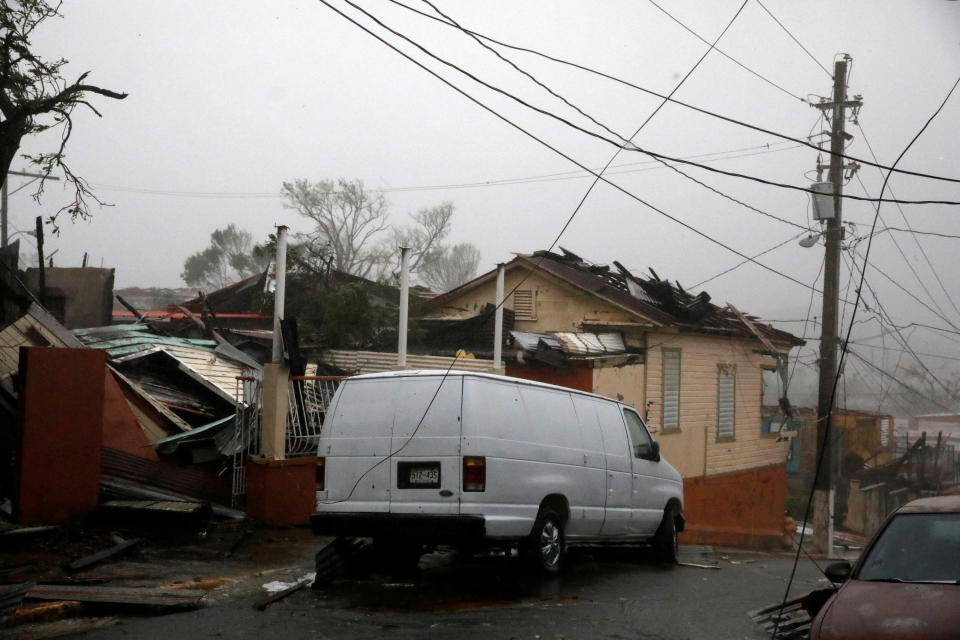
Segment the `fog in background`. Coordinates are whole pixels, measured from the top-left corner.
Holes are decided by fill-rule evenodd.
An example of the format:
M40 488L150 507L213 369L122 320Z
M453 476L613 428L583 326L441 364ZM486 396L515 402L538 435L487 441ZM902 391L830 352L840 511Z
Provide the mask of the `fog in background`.
M385 190L396 224L418 209L450 199L456 208L450 242L472 242L482 250L484 271L520 252L547 248L592 182L586 173L465 98L316 1L159 3L86 0L65 5L64 18L42 26L33 43L44 56L68 58L67 79L90 69L93 84L130 93L125 101L95 100L103 119L78 109L67 159L111 207L94 208L92 221L66 225L45 243L57 266L79 266L86 251L93 266L116 267L116 286L184 286L179 277L186 257L208 246L210 232L233 222L262 241L277 223L305 232L307 224L278 197L283 180L361 177L369 188ZM848 90L865 101L846 153L869 159L864 132L883 165L892 163L945 97L960 72L960 3L947 0L763 2L827 70L841 51L854 57ZM437 6L469 29L590 67L667 94L709 48L650 2L555 2L440 2ZM820 112L799 99L830 95L832 79L755 1L750 0L717 47L770 81L766 82L713 50L674 96L696 106L799 138L821 132ZM594 190L558 244L600 264L618 261L644 274L648 267L696 292L699 284L743 260L602 183ZM636 152L620 152L608 178L658 208L749 256L786 243L759 259L771 267L816 287L824 247L802 248L791 238L802 232L704 189ZM959 326L958 239L890 232L876 236L871 255L866 280L896 325L925 324L953 331ZM808 187L818 152L669 103L634 140L641 146L674 157L700 156L714 167ZM385 1L357 3L442 57L542 108L595 131L603 131L522 76L464 34ZM798 335L819 336L820 295L752 263L702 285L716 304L730 303ZM530 55L506 50L502 53L611 129L629 136L661 102L651 95ZM497 111L588 167L601 168L616 149L486 90L385 32L344 2L331 2ZM942 176L960 176L960 96L955 95L898 166ZM812 228L808 195L691 168L684 171L755 208ZM853 336L859 353L899 379L916 361L877 319L878 302L867 289ZM946 382L960 366L960 335L911 325L900 333L929 369ZM742 2L661 1L660 6L709 41L717 37ZM53 214L70 197L52 182L39 205L25 188L10 197L11 231L32 229L34 217ZM848 366L846 403L870 409L897 385L860 363ZM960 235L960 207L904 205L903 212L915 230ZM899 175L889 183L898 198L960 200L960 185ZM807 341L791 387L796 402L810 404L817 340ZM866 235L876 210L871 203L845 201L843 216ZM871 197L880 193L881 171L866 165L858 173ZM52 149L57 133L27 140L22 153ZM890 227L906 227L897 206L884 204L880 215ZM846 266L841 275L842 296L853 300L857 283ZM856 177L846 193L864 195ZM427 3L403 0L429 14ZM11 191L26 180L11 176Z

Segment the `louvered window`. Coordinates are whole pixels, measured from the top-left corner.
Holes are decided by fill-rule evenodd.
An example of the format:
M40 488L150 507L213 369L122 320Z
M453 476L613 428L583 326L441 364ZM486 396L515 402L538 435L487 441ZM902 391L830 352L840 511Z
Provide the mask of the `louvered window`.
M880 442L882 447L888 447L890 433L889 432L890 422L888 418L883 418L880 422Z
M513 309L516 320L537 320L535 300L532 289L517 289L513 294Z
M678 430L680 426L679 421L680 369L681 351L677 349L663 349L663 420L662 429L667 430Z
M718 366L718 412L717 439L733 439L735 435L735 368L731 366L722 365Z

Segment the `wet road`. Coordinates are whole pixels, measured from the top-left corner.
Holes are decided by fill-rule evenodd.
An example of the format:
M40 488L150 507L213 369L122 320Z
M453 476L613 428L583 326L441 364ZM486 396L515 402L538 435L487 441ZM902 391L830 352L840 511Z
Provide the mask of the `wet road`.
M347 638L502 638L557 639L564 638L735 639L764 637L745 614L749 611L781 599L792 561L786 556L744 555L718 556L718 570L679 566L658 566L648 555L638 551L594 551L573 552L560 579L532 578L518 559L490 555L465 560L453 552L424 556L417 577L402 579L372 573L315 590L304 589L260 612L250 606L263 595L257 593L227 599L213 595L211 606L197 611L152 618L127 619L119 626L82 636L100 639L125 638L164 639L183 637L272 638L282 637ZM811 561L803 559L800 564L793 592L799 594L824 585ZM290 577L301 575L309 566L290 569Z

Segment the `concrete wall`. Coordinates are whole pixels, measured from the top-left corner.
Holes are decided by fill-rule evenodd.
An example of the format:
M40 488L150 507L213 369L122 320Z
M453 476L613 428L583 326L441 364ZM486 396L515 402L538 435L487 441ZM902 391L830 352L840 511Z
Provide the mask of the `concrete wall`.
M90 513L97 508L99 493L102 427L104 404L105 351L91 349L23 348L20 357L20 369L23 385L20 395L19 453L17 457L15 518L23 524L50 524Z
M47 292L47 307L56 318L68 329L103 326L111 325L112 320L114 269L92 268L55 268L45 268L45 280ZM39 297L39 268L26 269L25 280L28 287ZM63 299L62 318L59 312L59 298Z

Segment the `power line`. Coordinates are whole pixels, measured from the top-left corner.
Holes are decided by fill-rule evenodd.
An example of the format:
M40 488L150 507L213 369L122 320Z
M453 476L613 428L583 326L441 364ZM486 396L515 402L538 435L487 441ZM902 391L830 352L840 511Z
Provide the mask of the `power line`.
M464 29L458 22L435 6L430 0L422 0L423 3L429 6L439 15L465 33L482 47L491 52L501 60L545 90L551 95L559 99L579 113L623 140L625 144L620 146L615 155L622 151L625 145L631 143L643 126L639 128L629 140L621 137L614 131L601 123L581 108L557 92L508 58L501 54L477 36ZM691 176L658 157L656 161L687 179L731 201L760 214L807 231L806 227L759 209L721 191ZM660 104L647 120L647 122L660 111L670 98L703 60L701 59ZM720 50L711 48L710 50Z
M716 51L743 69L775 88L791 97L806 103L806 99L788 90L756 71L747 66L719 49L716 49ZM684 29L702 42L707 42L701 36L658 4L653 0L648 0L651 4Z
M947 406L935 399L919 391L878 367L868 360L856 352L850 349L846 349L846 352L853 356L866 365L881 375L889 379L910 392L934 404L948 412L953 412L952 408Z
M373 188L367 190L376 193L393 193L475 188L517 185L590 178L592 174L579 170L568 171L500 179L459 183ZM283 194L279 192L216 192L157 189L95 183L92 185L100 190L179 197L256 199L261 198L282 198ZM728 150L691 155L687 159L703 158L700 162L717 162L781 152L800 148L799 144L783 148L772 148L788 142L780 142ZM669 168L661 161L653 159L637 162L628 162L612 165L613 170L606 171L606 175L618 175L658 170ZM708 156L723 156L712 158Z
M540 57L547 60L592 74L670 102L705 115L719 119L733 124L797 143L823 153L822 148L807 141L755 125L699 107L665 95L617 77L581 64L546 54L530 48L509 44L473 30L463 28L463 30L494 44ZM960 182L960 178L951 178L890 167L842 153L837 153L839 157L865 165L876 166L881 169L892 170L897 173L951 182ZM399 0L388 0L393 4L426 18L452 28L461 28L442 19L409 6Z
M916 355L940 359L956 361L960 361L960 357L955 356L951 356L921 352L914 352L902 349L898 349L881 345L875 345L859 341L851 341L851 344L865 348L878 349L886 352L905 353L916 353Z
M317 0L333 11L411 62L439 80L458 93L512 127L584 170L594 174L603 182L661 215L715 244L744 258L750 257L651 204L617 184L606 179L565 153L535 135L496 111L409 55L370 30L332 5L329 0ZM759 266L805 288L820 291L795 278L757 261L753 261Z
M799 238L803 233L791 236L786 240L775 245L757 254L753 255L750 259L742 261L735 265L713 276L691 286L690 289L696 289L701 287L705 284L729 273L749 263L753 260L769 253Z
M915 234L914 236L914 240L918 248L921 252L927 264L945 295L957 313L960 314L960 309L945 287L943 282L924 248ZM855 122L873 159L877 160L876 154L858 118ZM912 227L903 210L898 203L897 207L902 219L910 231L914 234L919 233L913 231ZM891 195L895 195L891 187Z
M776 18L764 4L759 0L755 1L784 31L810 58L818 66L832 79L833 75L790 31L780 20Z

